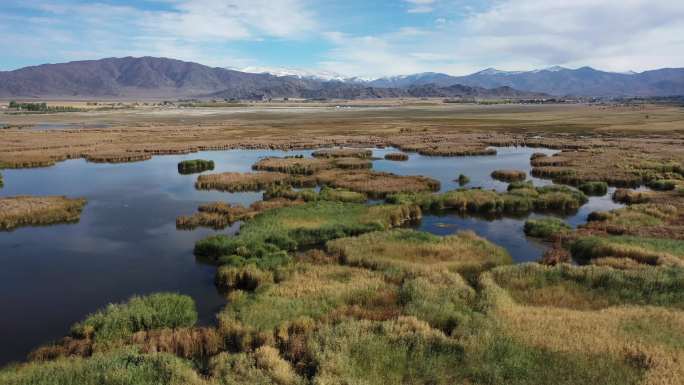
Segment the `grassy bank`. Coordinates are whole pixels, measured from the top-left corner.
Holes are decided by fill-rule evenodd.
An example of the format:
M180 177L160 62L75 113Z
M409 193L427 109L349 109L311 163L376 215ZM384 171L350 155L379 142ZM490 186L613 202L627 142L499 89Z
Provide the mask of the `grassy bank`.
M178 163L178 170L179 174L188 174L197 173L214 169L214 162L211 160L196 159L194 160L188 160L182 161Z

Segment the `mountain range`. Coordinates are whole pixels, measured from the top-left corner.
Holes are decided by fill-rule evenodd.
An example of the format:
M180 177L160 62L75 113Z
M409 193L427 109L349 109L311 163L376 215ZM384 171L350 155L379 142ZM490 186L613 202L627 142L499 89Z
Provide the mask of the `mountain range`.
M214 67L172 59L148 57L126 57L33 66L11 71L0 72L0 98L225 98L248 99L278 98L341 99L405 97L484 98L512 98L523 99L570 95L581 96L667 96L684 94L684 69L664 69L628 74L607 72L585 67L574 70L558 67L534 71L518 72L489 69L465 76L455 76L439 73L425 73L376 79L346 78L333 73L319 74L309 71L279 71L256 69L239 70Z

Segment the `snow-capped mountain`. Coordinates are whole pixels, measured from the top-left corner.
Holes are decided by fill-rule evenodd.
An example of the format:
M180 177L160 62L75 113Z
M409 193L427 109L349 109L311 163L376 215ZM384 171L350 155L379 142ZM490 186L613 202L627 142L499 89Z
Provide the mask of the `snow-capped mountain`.
M353 80L335 72L322 70L312 70L292 68L274 67L269 67L249 66L251 67L239 68L241 69L230 68L241 72L261 74L269 74L275 76L282 77L286 76L295 77L301 79L310 79L326 81L353 81Z

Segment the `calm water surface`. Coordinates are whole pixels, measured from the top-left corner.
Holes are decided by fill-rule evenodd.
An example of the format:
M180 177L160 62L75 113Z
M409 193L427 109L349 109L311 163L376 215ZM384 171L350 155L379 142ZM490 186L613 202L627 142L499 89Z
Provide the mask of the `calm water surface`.
M201 322L209 325L224 302L213 285L215 267L198 262L192 254L194 242L212 234L237 232L239 225L217 232L212 230L178 231L175 227L175 217L193 213L199 204L217 200L248 204L261 199L261 193L228 193L194 190L195 175L178 175L177 164L180 160L200 158L214 160L216 167L213 172L249 171L253 163L263 156L310 155L311 151L252 151L236 150L198 153L179 156L159 156L145 162L113 165L88 163L83 160L70 160L44 169L2 170L6 187L0 190L0 196L31 195L63 195L88 198L88 202L79 223L42 227L28 227L9 232L0 232L0 309L0 365L13 360L23 360L28 352L39 345L66 335L71 325L108 303L122 301L133 295L162 291L174 291L192 296L197 304ZM534 152L554 153L550 150L501 147L497 156L455 157L426 157L411 153L409 162L375 160L373 169L405 175L425 175L440 180L443 191L460 187L454 180L462 173L472 178L467 186L505 191L508 184L492 180L489 175L494 169L509 168L530 171L529 157ZM547 246L523 236L522 228L525 218L503 218L490 220L448 214L426 215L419 225L419 229L442 235L469 229L508 249L516 261L537 260ZM566 219L575 226L584 222L589 212L619 207L608 196L594 198L577 213ZM381 158L396 149L374 149L374 156ZM550 184L547 180L532 178L536 185Z

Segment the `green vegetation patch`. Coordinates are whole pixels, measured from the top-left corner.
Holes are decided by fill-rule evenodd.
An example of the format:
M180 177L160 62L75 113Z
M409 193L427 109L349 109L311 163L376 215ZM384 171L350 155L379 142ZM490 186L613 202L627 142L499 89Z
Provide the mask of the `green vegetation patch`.
M391 294L393 289L386 283L381 274L364 269L335 265L321 265L299 264L285 280L273 285L264 285L251 294L240 290L231 294L229 303L219 314L220 326L225 330L236 329L238 325L257 331L271 331L280 326L303 317L319 319L334 310L343 311L342 307L357 305L362 306L372 304L379 297L387 295L392 299L397 297Z
M367 198L365 194L344 189L338 188L333 188L325 186L318 192L313 189L305 189L295 190L288 186L278 186L267 189L264 193L264 199L268 200L276 198L283 198L293 200L302 200L308 202L320 200L327 201L335 201L353 203L361 203L366 202Z
M605 257L627 258L632 259L640 263L651 265L657 265L684 266L684 240L639 237L637 236L610 236L604 237L590 236L581 238L575 241L570 245L570 249L574 258L582 261L589 261L593 259Z
M669 191L674 190L678 183L682 182L677 180L661 179L657 179L648 183L648 186L654 190L663 191Z
M585 182L581 184L578 188L587 195L594 196L602 196L606 194L608 190L608 183L601 181L591 181L589 182Z
M514 266L500 267L492 270L492 276L497 284L507 290L518 303L540 306L551 306L585 310L628 304L662 306L684 309L684 269L678 268L648 267L632 270L619 270L607 267L559 265L553 267L536 264L524 264Z
M533 237L551 240L570 231L571 230L571 226L561 219L552 217L546 217L546 218L526 220L524 227L524 231L526 235Z
M315 383L382 384L449 384L462 383L463 346L414 318L400 318L396 320L377 323L366 321L345 321L336 325L325 325L310 340L307 347L317 368Z
M195 255L234 265L241 265L247 263L256 263L262 268L279 265L288 258L286 252L296 250L302 247L320 244L332 239L362 234L368 232L386 229L420 217L420 208L409 205L384 205L368 206L361 204L326 201L316 201L301 205L272 210L262 213L244 224L237 236L218 235L196 242Z
M181 174L188 174L197 173L205 171L214 169L214 161L210 160L197 159L193 160L188 160L182 161L178 163L178 172Z
M0 383L7 385L109 385L157 385L161 384L172 385L199 385L206 384L194 370L190 362L168 354L141 354L131 348L100 354L96 354L89 358L65 358L49 362L32 363L6 368L0 371Z
M194 301L188 296L170 293L157 293L142 297L134 296L128 302L119 304L111 304L99 311L90 315L83 321L72 326L72 334L81 338L91 338L98 342L106 343L129 337L135 332L161 328L189 327L194 325L197 319Z
M441 210L446 209L453 209L463 212L492 214L515 213L526 213L532 211L556 211L571 212L576 210L587 201L587 197L582 192L563 186L545 186L543 187L529 188L525 187L513 189L506 193L479 189L461 189L449 191L441 194L417 193L403 193L391 195L386 199L390 203L414 203L425 209Z
M440 237L429 233L405 229L396 229L390 231L369 233L355 237L338 239L328 242L326 246L329 253L337 256L342 263L379 270L396 270L414 275L423 273L447 271L458 272L468 272L479 271L499 265L511 263L511 257L504 249L470 232L464 232L454 235Z

